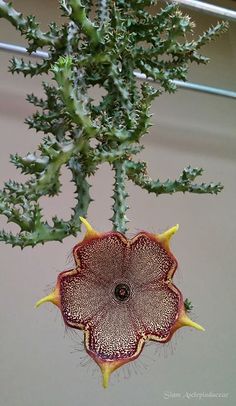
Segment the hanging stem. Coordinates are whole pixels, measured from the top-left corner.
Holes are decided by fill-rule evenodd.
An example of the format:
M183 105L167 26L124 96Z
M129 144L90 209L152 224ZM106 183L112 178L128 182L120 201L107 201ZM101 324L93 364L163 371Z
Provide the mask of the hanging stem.
M113 226L113 230L119 232L124 233L128 230L126 224L128 220L125 213L129 207L127 206L126 201L127 196L128 198L128 193L126 192L125 187L126 175L125 162L117 160L113 164L113 170L115 171L114 193L112 197L114 199L114 203L112 207L114 213L111 219Z

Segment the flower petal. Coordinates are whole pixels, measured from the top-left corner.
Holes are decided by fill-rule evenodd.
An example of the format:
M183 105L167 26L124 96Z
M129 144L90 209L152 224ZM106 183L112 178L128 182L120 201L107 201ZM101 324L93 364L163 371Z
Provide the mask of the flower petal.
M80 273L74 271L74 275L70 272L61 273L60 281L61 310L65 323L71 327L82 328L95 316L97 312L101 311L107 302L106 295L106 291L105 287L92 278L91 275Z
M129 258L129 267L127 271L126 276L128 273L135 283L142 284L149 284L149 283L157 280L161 280L167 277L170 272L172 275L177 267L177 262L174 256L165 249L160 242L150 235L142 233L136 236L132 241L131 239Z
M90 355L101 360L108 361L116 361L123 360L127 362L127 359L135 357L140 353L142 348L140 348L139 343L141 337L138 333L136 324L130 312L128 304L120 303L109 303L106 307L103 312L99 313L98 316L93 319L89 326L89 331L88 338L86 342L86 347Z
M91 276L93 275L99 283L105 285L121 275L124 268L124 260L127 241L120 233L111 232L105 234L98 238L83 242L77 246L76 252L74 252L77 262L79 262L80 267L84 272L88 272Z
M154 283L147 286L136 289L135 295L133 296L132 301L133 312L136 316L140 323L142 333L149 338L159 341L166 341L175 322L178 316L182 296L175 286L170 287L164 282L157 282L159 283Z

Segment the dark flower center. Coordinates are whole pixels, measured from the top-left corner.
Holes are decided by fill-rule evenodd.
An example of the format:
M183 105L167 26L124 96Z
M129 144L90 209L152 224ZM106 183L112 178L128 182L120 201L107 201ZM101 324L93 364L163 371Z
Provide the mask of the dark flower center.
M128 300L128 299L130 295L130 288L127 284L121 283L115 287L114 293L117 300L118 299L120 301L124 301Z

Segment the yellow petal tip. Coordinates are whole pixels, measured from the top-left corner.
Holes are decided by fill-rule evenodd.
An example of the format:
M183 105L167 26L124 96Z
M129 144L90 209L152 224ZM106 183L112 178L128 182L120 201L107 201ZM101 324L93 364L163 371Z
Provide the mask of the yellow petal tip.
M103 377L103 388L107 389L109 385L109 383L111 372L108 370L106 370L102 373Z
M56 305L58 305L59 302L58 297L56 290L54 291L48 295L42 298L35 304L35 308L37 308L43 304L47 302L50 302Z
M95 360L99 366L102 374L102 385L104 389L108 388L111 374L118 368L124 364L126 362L116 361L107 361Z
M205 330L202 326L197 323L193 321L186 315L184 315L180 320L180 322L182 326L186 326L194 328L200 331L205 331Z
M179 224L176 224L176 225L169 229L163 233L156 236L158 241L162 243L165 247L165 248L169 250L169 242L173 235L177 232L179 228Z
M90 224L85 218L81 216L80 219L80 220L84 225L86 228L86 233L84 238L86 239L95 237L99 236L99 233L95 230L93 228Z

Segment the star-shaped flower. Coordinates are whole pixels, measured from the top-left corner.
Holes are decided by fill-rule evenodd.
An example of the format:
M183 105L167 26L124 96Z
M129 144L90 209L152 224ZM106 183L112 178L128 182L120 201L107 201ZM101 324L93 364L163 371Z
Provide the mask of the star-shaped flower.
M36 306L48 301L52 302L60 308L65 323L68 327L84 330L84 341L86 350L99 366L103 375L103 386L107 388L110 374L115 370L126 363L136 359L140 354L147 340L157 341L163 343L169 341L175 331L182 326L189 326L204 330L201 326L190 320L186 314L182 294L172 282L173 276L177 268L177 260L170 251L169 242L171 237L178 229L178 225L162 234L157 235L142 231L130 240L124 235L118 232L97 233L85 219L81 218L87 229L84 240L74 247L73 252L76 268L59 274L56 287L51 294L37 302Z

